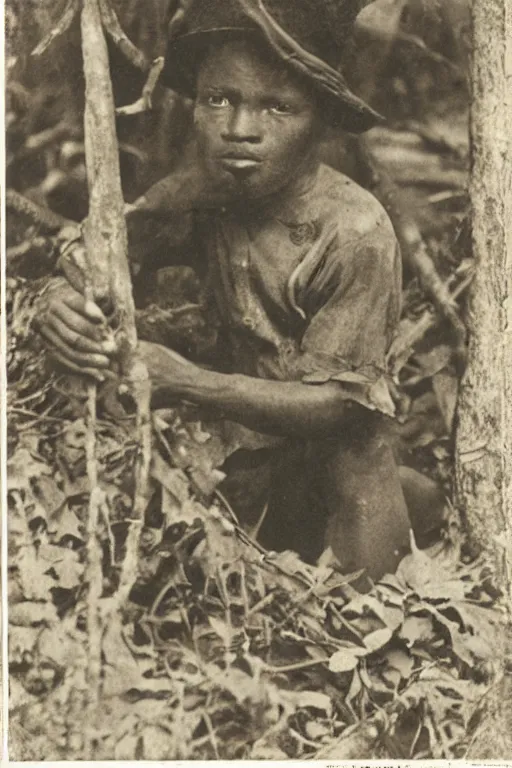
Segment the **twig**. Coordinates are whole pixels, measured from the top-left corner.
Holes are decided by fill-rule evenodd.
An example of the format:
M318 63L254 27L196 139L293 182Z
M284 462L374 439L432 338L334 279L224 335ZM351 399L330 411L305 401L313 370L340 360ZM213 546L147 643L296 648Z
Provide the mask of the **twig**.
M80 6L79 0L69 0L69 1L60 19L50 32L36 47L32 52L32 56L40 56L48 49L55 39L59 37L63 34L70 28L73 21L79 10Z
M321 745L317 742L315 742L303 736L294 729L290 727L288 731L291 736L296 739L299 743L317 750Z
M159 78L164 66L164 57L159 57L152 62L147 80L143 88L141 98L132 104L117 108L115 113L119 116L126 116L138 114L152 109L152 102L153 94Z
M436 193L434 193L428 196L428 202L433 205L440 203L453 200L466 200L467 196L467 191L463 190L455 191L457 190L447 190Z
M6 248L6 260L8 264L27 255L32 251L41 251L48 246L48 239L42 236L38 236L30 240L27 240L17 245Z
M421 340L430 329L436 326L438 319L430 309L426 309L423 313L407 333L400 333L400 328L398 335L392 344L388 354L388 358L390 369L390 373L394 376L398 374L410 356L412 350ZM474 273L472 270L451 293L452 300L454 301L460 297L463 292L467 289L473 280Z
M230 517L232 522L237 526L241 526L237 516L232 507L223 493L217 488L216 488L214 492L214 496L218 498L221 503Z
M94 760L94 738L97 727L98 709L100 697L101 671L101 651L103 628L99 609L103 583L102 568L102 553L97 537L100 508L103 500L103 494L98 485L96 450L96 384L88 385L87 400L86 439L85 445L87 472L90 490L87 532L87 553L86 580L88 584L87 603L88 663L87 674L88 689L87 704L88 715L87 719L88 728L85 740L85 759Z
M152 449L152 434L150 413L151 391L151 385L146 366L141 361L137 361L132 364L132 394L137 404L137 425L140 444L140 450L137 463L135 496L133 506L134 520L131 521L126 543L126 553L123 561L116 601L118 606L122 606L128 598L131 589L136 579L138 570L138 562L139 542L144 520L145 511L149 502L149 490L150 468Z
M205 710L203 716L209 735L211 744L213 748L215 755L216 761L221 759L219 754L216 736L210 716Z
M27 217L34 224L38 225L41 230L48 233L53 233L67 226L79 227L77 223L41 206L14 190L6 189L5 202L6 210Z
M256 523L248 533L249 537L254 540L257 540L262 527L268 514L269 507L269 503L266 502L258 519Z
M38 414L35 412L25 409L16 407L12 407L8 406L8 413L11 413L30 418L34 420L34 423L45 421L57 423L61 424L67 422L67 419L55 417L46 416L45 414Z
M448 153L460 158L464 157L464 152L460 147L453 143L445 136L433 127L410 119L406 124L407 129L417 134L430 149L444 153Z
M265 665L264 671L272 675L276 674L293 672L295 671L299 671L303 669L327 663L326 660L308 660L306 661L300 662L293 664L281 666L271 666Z
M102 23L107 33L114 43L125 56L136 68L146 72L150 69L150 65L146 57L129 39L122 28L116 13L110 4L109 0L98 0Z
M70 134L70 126L68 120L61 120L56 124L35 134L30 135L26 140L24 145L16 157L25 157L30 154L36 153L44 149L48 146L59 141Z
M332 600L328 602L329 606L337 619L342 625L360 644L364 644L363 634L361 633L353 626L348 621L338 609Z

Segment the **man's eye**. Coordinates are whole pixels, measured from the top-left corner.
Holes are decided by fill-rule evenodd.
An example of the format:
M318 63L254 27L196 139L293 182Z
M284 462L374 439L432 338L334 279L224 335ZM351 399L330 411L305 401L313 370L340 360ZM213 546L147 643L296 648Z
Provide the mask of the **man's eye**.
M229 101L227 97L220 95L210 95L207 100L208 105L215 108L224 108L229 106Z
M275 114L288 114L292 112L292 107L288 104L284 102L275 102L268 107L270 111Z

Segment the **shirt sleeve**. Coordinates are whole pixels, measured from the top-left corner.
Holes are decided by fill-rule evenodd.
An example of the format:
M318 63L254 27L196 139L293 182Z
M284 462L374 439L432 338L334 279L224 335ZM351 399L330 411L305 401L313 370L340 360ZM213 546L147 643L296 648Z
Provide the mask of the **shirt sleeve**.
M306 318L306 327L302 337L297 365L296 377L309 384L319 384L329 381L338 381L349 399L392 416L394 409L386 367L386 354L391 343L399 319L401 291L401 262L398 244L387 215L382 212L369 232L343 243L341 234L337 232L318 264L309 266L309 274L304 275L297 293Z

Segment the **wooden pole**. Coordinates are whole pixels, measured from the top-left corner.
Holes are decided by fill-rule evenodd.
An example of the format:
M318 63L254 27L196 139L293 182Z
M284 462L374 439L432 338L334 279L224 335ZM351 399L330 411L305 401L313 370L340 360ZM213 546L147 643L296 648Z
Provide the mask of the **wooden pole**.
M501 574L510 583L509 574L512 516L512 0L472 0L473 41L471 129L472 141L472 162L470 191L473 211L472 230L473 253L476 265L476 274L468 296L467 314L468 342L468 365L462 381L457 413L456 448L456 495L458 504L466 517L472 541L495 553Z
M98 300L110 299L117 315L119 341L126 347L125 352L134 351L136 346L135 313L127 255L127 233L124 212L124 203L120 179L119 155L115 119L115 108L110 75L108 53L100 12L98 0L84 0L82 16L82 43L86 89L86 102L84 119L86 162L89 196L89 211L84 233L94 297Z
M131 280L127 255L128 242L120 177L119 156L115 119L115 109L110 74L108 52L99 0L83 0L81 19L82 45L86 91L84 123L86 163L89 197L89 211L84 230L88 267L86 275L86 298L99 302L108 301L113 307L121 373L129 380L133 397L137 407L137 427L139 447L132 517L125 546L126 552L120 575L120 587L114 598L102 601L102 556L97 534L100 512L106 501L105 494L99 486L96 456L96 384L88 384L87 433L86 440L87 466L90 488L87 558L88 672L87 732L85 736L85 758L91 760L95 758L101 685L101 657L102 637L110 616L117 612L128 596L137 574L139 541L146 506L152 445L151 436L150 405L151 388L146 367L136 356L137 338ZM102 0L104 12L108 5L107 0Z

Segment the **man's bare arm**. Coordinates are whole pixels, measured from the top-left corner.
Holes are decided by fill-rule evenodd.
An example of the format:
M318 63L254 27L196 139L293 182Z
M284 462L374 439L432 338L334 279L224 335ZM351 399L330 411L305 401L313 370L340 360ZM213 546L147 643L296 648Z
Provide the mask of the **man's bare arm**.
M205 408L215 416L237 422L258 432L284 436L310 438L338 434L341 426L345 424L349 415L355 416L359 406L347 400L339 384L332 382L316 385L305 384L299 381L286 382L261 379L238 374L225 374L202 369L161 346L141 342L140 347L149 369L155 395L162 404L168 399L171 403L179 399Z

